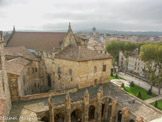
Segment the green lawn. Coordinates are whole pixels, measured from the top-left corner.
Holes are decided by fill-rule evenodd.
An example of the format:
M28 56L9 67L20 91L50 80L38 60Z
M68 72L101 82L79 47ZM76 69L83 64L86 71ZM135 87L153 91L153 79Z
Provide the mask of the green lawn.
M153 95L149 95L147 94L147 90L145 90L145 89L140 87L136 85L133 86L135 87L125 87L125 90L131 94L135 96L137 95L138 91L140 91L142 98L140 99L144 100L154 97L158 96L157 95L153 93L151 94Z
M157 101L158 105L158 107L161 111L162 109L162 99ZM149 103L154 106L155 102L151 102L153 103Z
M110 75L110 80L115 79L116 79L115 76L115 75L111 76ZM118 76L118 79L123 79L124 81L124 79Z

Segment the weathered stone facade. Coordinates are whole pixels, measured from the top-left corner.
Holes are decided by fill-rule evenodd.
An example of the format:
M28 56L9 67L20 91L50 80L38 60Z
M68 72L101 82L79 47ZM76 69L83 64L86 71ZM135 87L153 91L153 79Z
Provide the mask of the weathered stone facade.
M23 67L22 72L18 74L8 71L8 76L10 89L12 101L16 101L20 99L20 97L31 94L34 94L44 92L48 90L47 84L46 75L42 66L41 62L39 61L32 61Z
M54 83L54 88L69 88L76 87L81 88L90 86L109 81L110 75L111 59L95 60L93 60L81 62L67 60L59 59L56 58L55 61L54 73L55 75ZM106 67L105 71L103 71L103 67L105 66Z

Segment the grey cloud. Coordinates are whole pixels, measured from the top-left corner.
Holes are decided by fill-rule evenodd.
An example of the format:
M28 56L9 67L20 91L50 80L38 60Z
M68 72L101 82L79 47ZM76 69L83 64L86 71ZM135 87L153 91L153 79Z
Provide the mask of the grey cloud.
M42 23L42 25L40 28L48 30L57 29L64 29L69 21L71 21L74 28L83 29L91 28L91 27L95 26L101 29L106 29L127 30L161 30L162 32L162 0L87 0L63 0L55 0L53 3L52 0L48 0L47 2L51 2L52 8L45 12L41 14L42 16L42 20L47 23ZM24 0L14 0L16 4L20 3L25 5ZM48 6L43 6L45 7L40 9L48 9ZM4 0L0 0L0 4L3 3ZM32 14L31 12L29 15ZM8 1L10 0L5 0ZM34 27L37 28L39 27Z

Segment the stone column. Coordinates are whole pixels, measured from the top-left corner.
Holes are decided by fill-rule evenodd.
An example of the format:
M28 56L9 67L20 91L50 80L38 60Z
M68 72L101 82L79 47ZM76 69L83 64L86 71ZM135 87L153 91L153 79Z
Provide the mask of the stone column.
M129 107L125 107L123 111L122 118L122 122L129 122L130 116Z
M66 95L66 105L65 103L66 107L66 111L65 109L66 113L66 122L71 122L71 99L69 93Z
M137 122L143 122L143 117L139 117L138 119L137 117Z
M118 107L118 102L115 98L112 102L112 109L110 122L116 122L117 121Z
M51 95L50 95L48 100L49 106L49 118L50 122L54 122L54 105Z
M89 93L87 89L84 96L84 104L83 102L84 106L84 109L83 122L88 122L89 118Z
M98 90L97 95L97 105L95 117L96 122L101 122L102 116L101 118L102 110L102 101L103 93L103 89L101 86Z
M109 95L108 95L106 99L105 98L105 103L104 116L104 120L108 120L108 116L109 112L108 114L109 105L111 101L111 99Z

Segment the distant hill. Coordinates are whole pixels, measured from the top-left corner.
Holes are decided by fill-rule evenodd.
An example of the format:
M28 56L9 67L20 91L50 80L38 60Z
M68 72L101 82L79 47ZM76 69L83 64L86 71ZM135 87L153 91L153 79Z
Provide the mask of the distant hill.
M162 36L162 32L150 31L143 32L139 31L123 31L109 30L101 30L97 29L97 32L102 33L112 34L127 35L132 35L143 36L141 35L146 36ZM77 31L80 32L92 32L92 30L83 30L81 31Z
M162 36L162 32L150 31L143 32L137 31L122 31L108 30L102 30L99 32L104 33L115 34L119 34L123 35L121 34L126 35L133 35L142 36L140 35L149 36Z
M141 35L146 36L162 36L162 32L150 31L143 32L137 31L123 31L109 30L101 30L97 29L97 32L102 33L112 34L127 35L132 35L143 36ZM42 31L38 30L17 30L15 31L30 32L67 32L67 30L65 29L61 30L56 30L44 31L40 30ZM73 30L74 33L83 33L81 32L85 33L92 32L92 30L90 29L82 30L76 29L78 30ZM6 32L10 33L13 31L5 31L3 32L5 36Z

